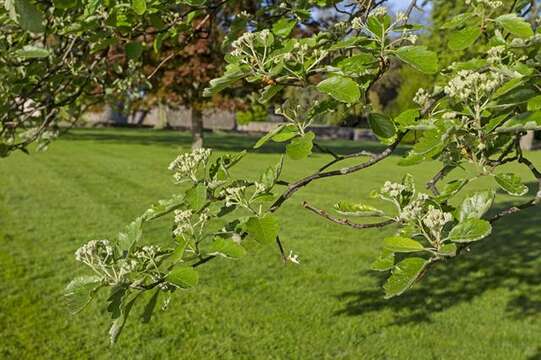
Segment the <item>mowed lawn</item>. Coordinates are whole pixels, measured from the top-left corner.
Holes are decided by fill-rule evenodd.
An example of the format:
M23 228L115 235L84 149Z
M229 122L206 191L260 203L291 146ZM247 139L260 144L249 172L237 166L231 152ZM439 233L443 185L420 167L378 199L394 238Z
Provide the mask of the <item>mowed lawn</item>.
M399 180L405 172L412 172L421 186L437 169L437 163L407 168L397 166L398 155L366 171L346 177L327 179L304 188L278 212L285 246L301 256L301 265L283 265L275 247L251 246L250 255L238 261L220 259L201 266L200 286L191 291L176 292L167 312L158 311L148 325L139 322L143 304L136 307L117 345L110 347L108 333L110 322L102 302L94 303L75 317L67 313L62 295L64 286L75 276L84 273L72 254L85 241L115 237L119 230L156 200L168 197L178 190L166 168L169 162L189 145L189 134L163 131L131 130L76 130L54 143L46 153L16 154L0 161L0 359L338 359L541 359L541 209L535 208L508 218L496 224L494 234L461 257L435 267L410 293L387 302L380 287L383 277L368 270L371 262L378 253L384 236L393 233L393 229L357 231L328 223L299 207L303 199L326 209L339 199L362 200L377 205L367 194L388 179ZM279 145L248 154L235 171L237 175L255 177L267 166L279 161ZM255 143L255 138L216 134L208 136L208 144L220 151L235 151ZM285 178L291 180L310 173L329 157L316 153L306 161L286 163ZM144 241L166 243L171 218L147 226ZM343 142L325 143L337 151L352 152L360 146L377 149L378 145ZM525 167L511 166L532 187L529 196L534 195L534 180ZM516 200L498 193L499 209ZM541 153L532 153L527 155L541 168ZM489 178L472 183L470 190L491 183ZM454 177L464 176L463 170L453 173Z

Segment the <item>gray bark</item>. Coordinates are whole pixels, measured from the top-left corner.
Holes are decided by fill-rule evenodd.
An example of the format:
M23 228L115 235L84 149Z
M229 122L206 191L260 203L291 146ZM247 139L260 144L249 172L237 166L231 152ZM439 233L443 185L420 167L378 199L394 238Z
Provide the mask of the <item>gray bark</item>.
M198 149L203 147L203 116L202 111L197 107L199 106L195 106L191 108L191 120L192 142L192 149Z
M521 149L525 151L532 150L534 141L534 131L528 131L525 135L521 137L520 142Z

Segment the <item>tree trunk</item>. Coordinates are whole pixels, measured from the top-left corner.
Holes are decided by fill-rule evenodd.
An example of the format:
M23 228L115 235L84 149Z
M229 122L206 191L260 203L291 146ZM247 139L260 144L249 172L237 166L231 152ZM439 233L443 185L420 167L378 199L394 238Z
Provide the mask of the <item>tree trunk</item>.
M192 149L199 149L203 147L203 118L201 108L198 106L192 106L191 111L191 120L192 142Z
M532 150L534 141L534 131L529 131L525 134L527 135L522 136L520 140L520 146L522 150L529 151L527 150Z

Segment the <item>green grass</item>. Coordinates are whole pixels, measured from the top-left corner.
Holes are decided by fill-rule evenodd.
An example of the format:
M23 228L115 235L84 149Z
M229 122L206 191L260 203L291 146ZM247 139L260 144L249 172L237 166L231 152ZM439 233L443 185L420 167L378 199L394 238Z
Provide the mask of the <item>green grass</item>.
M238 261L216 260L201 267L200 286L191 291L175 293L167 313L159 311L146 326L139 322L140 305L135 310L117 345L110 348L107 335L109 320L101 302L93 304L74 317L67 313L62 297L64 285L84 270L74 261L73 252L87 240L114 237L120 229L158 199L166 198L176 190L166 166L188 143L188 134L127 130L79 130L55 142L47 152L28 155L17 153L0 162L0 358L27 359L121 358L132 359L270 359L539 359L541 355L541 246L540 209L530 209L521 215L514 215L497 224L494 234L462 257L436 267L409 294L385 302L380 285L383 278L367 269L380 248L383 237L393 229L356 231L325 222L298 206L304 200L328 209L337 199L368 199L368 193L387 179L398 180L408 170L422 185L437 169L436 163L408 169L396 166L397 156L375 166L372 172L361 172L348 177L327 179L303 189L279 211L285 245L301 256L301 266L283 266L274 247L255 247L250 255ZM279 147L265 147L261 153L250 153L236 170L239 176L257 176L259 171L279 159ZM224 152L250 146L256 140L232 135L211 135L208 144ZM287 163L286 180L308 174L324 162L326 155L316 154L306 161ZM170 218L150 225L145 234L147 242L166 239ZM360 145L352 142L331 142L326 145L348 152ZM523 176L534 188L528 170L517 166L509 168ZM510 198L499 193L497 207L509 206ZM528 154L541 167L541 153ZM482 187L488 180L473 183L472 187Z

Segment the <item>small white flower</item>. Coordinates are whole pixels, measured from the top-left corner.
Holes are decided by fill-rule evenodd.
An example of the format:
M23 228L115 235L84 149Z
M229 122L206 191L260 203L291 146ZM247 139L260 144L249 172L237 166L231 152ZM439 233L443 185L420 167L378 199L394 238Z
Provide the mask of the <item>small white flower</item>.
M370 14L371 16L375 16L378 17L385 16L387 13L387 8L382 6L375 8Z
M358 30L362 29L364 25L361 18L357 17L356 17L352 20L351 25L354 30Z
M413 101L417 104L422 108L426 108L430 100L430 94L423 88L419 88L415 96L414 97Z
M469 100L472 96L477 97L473 100L479 100L476 98L480 96L487 97L503 83L504 79L503 75L497 72L491 71L492 72L481 73L469 70L461 70L455 77L451 79L445 87L444 92L450 97L463 102Z
M175 160L171 162L168 168L174 172L174 177L177 182L181 182L189 178L195 181L196 179L198 169L201 164L206 164L211 154L211 149L195 149L190 153L185 153L178 156Z
M497 46L493 47L487 51L487 60L490 64L494 64L501 63L502 57L506 49L505 46L501 45L503 46Z
M457 114L458 113L450 111L452 112L447 112L442 115L442 118L446 120L454 120L457 116Z
M403 185L398 183L393 183L389 181L386 181L383 186L381 190L382 195L387 195L393 198L400 196L400 194L407 188Z
M407 14L404 12L399 12L396 17L398 22L403 22L407 20L408 18Z
M286 258L286 260L296 264L300 264L300 260L298 255L293 253L291 250L289 254Z

